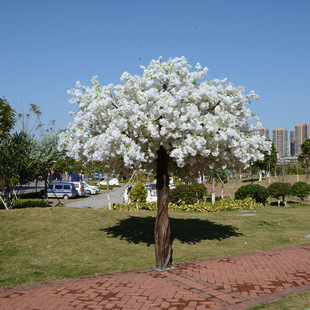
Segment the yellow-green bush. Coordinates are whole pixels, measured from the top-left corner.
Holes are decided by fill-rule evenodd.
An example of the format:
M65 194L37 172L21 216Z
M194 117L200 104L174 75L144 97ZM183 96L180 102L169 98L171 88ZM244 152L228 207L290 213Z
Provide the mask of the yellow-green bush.
M141 181L139 181L133 186L129 194L129 200L139 204L140 203L144 205L146 202L148 192Z
M203 201L197 202L193 204L187 204L182 201L178 205L170 202L168 206L168 210L173 211L199 212L212 212L228 210L243 210L247 209L248 210L257 208L265 206L261 203L256 203L255 199L249 197L241 200L220 199L213 204L207 201ZM136 203L130 203L128 204L115 204L111 207L115 210L133 211L137 210ZM148 210L153 211L157 210L157 202L150 202L152 203L139 204L139 210Z

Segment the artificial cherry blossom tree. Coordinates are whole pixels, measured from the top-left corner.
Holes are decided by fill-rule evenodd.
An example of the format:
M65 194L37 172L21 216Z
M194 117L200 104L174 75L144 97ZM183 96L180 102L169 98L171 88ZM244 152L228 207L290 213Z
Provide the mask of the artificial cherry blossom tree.
M206 80L208 68L202 68L198 63L193 71L184 56L163 62L162 58L151 61L148 67L141 67L143 71L142 76L133 76L126 72L121 77L122 85L115 85L100 86L95 76L92 80L92 87L83 86L77 81L76 88L68 92L74 97L69 102L78 104L78 109L73 114L75 118L66 131L60 134L59 148L67 150L71 156L87 161L102 162L108 169L126 166L137 169L145 167L154 168L157 172L157 201L158 211L154 230L156 255L156 267L161 270L169 268L171 261L170 227L168 213L169 187L169 172L178 171L178 175L195 171L203 173L209 170L223 167L227 164L236 163L246 164L263 158L262 152L270 149L270 143L255 133L255 129L259 127L258 118L253 115L247 106L252 98L259 98L253 91L245 96L243 87L236 87L225 80Z

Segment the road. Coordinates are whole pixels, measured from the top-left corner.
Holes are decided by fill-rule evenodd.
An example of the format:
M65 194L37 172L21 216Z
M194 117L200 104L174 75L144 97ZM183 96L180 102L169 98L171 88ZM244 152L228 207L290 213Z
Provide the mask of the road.
M70 199L64 202L66 207L89 208L98 209L104 206L108 206L109 204L108 195L107 191L102 191L101 194L84 197L80 199ZM117 203L122 203L123 199L123 192L125 188L126 184L121 183L119 187L114 187L113 190L109 191L110 199L110 204ZM44 182L38 182L37 187L34 182L30 183L30 184L23 186L22 190L18 187L15 188L15 190L20 190L24 193L35 192L44 189Z
M65 202L65 207L87 208L99 209L103 206L107 206L109 205L108 194L106 191L104 193L96 195L89 196L77 200L71 199ZM111 205L114 203L122 203L123 197L123 192L125 188L126 184L121 184L121 186L119 187L114 187L112 191L109 191L110 201Z

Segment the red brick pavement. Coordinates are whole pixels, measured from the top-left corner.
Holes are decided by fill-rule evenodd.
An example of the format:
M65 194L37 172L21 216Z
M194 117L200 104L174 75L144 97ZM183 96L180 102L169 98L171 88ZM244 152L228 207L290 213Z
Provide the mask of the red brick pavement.
M161 272L150 269L132 271L78 279L59 281L0 290L0 310L79 310L83 309L88 310L103 309L150 310L161 309L178 310L185 309L189 310L220 309L230 310L237 309L244 309L261 303L270 301L294 294L310 290L310 243L307 244L277 249L190 262L174 265L175 269Z

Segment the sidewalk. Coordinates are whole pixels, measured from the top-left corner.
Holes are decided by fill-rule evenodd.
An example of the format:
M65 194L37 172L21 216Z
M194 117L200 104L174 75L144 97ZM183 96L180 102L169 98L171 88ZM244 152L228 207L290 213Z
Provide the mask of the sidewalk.
M149 269L131 271L92 277L59 281L0 290L0 310L63 310L100 309L153 310L158 309L181 310L226 309L224 310L243 309L266 302L310 290L310 242L308 244L238 255L229 256L184 263L174 265L175 269L169 271L159 272Z

